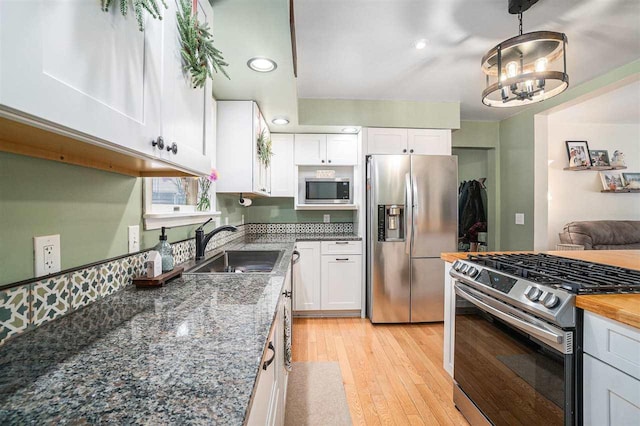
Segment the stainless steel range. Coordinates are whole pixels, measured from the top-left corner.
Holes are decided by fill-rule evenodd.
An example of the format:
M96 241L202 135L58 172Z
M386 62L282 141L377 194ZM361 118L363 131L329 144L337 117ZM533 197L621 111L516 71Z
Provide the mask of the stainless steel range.
M453 264L450 274L453 278L456 297L454 347L454 402L471 424L510 425L514 424L543 425L581 425L581 384L582 318L575 306L575 294L628 293L640 293L640 271L616 267L544 254L469 255L470 256Z

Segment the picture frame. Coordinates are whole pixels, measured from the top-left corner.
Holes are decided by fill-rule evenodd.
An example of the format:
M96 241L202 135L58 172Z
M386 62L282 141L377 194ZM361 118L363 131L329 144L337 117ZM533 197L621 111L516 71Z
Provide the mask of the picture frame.
M622 174L625 185L625 188L634 189L640 189L640 173L638 172L623 172Z
M586 167L591 166L591 160L589 154L589 150L587 141L566 141L566 145L569 162L569 167Z
M624 180L621 172L617 171L601 171L600 176L604 190L611 191L618 190L624 188Z
M607 150L590 150L591 165L595 167L609 167L610 165L609 155Z

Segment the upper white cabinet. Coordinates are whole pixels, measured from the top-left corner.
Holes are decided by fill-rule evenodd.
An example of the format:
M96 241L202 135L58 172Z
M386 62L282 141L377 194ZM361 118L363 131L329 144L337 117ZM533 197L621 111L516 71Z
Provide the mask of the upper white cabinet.
M271 196L278 197L294 197L296 187L294 179L294 135L290 134L272 134L271 137L273 148L273 155L271 163Z
M211 88L192 89L188 75L183 74L175 23L176 1L168 1L169 10L163 11L164 21L147 18L144 31L140 33L133 11L125 18L120 13L118 5L113 4L108 13L102 12L99 3L82 0L36 0L32 1L0 1L0 107L3 115L105 148L135 156L172 164L178 169L196 174L210 173L213 136ZM212 9L206 0L199 0L199 18L212 21ZM151 143L164 136L164 149ZM174 142L177 147L176 153L167 150Z
M451 155L451 131L448 129L407 129L385 128L368 128L363 130L366 143L366 150L367 154L409 154L432 155Z
M357 163L357 135L350 134L346 135L338 134L334 135L314 134L295 134L295 165L356 165Z
M218 101L217 106L217 146L216 166L221 175L216 186L217 192L245 193L254 193L269 196L271 191L271 167L267 167L258 157L257 139L264 130L266 138L270 138L269 130L256 103L252 101Z

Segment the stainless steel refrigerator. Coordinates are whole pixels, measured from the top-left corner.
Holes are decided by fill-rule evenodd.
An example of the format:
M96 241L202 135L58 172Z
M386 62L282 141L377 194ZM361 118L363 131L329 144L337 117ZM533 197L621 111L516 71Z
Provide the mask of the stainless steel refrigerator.
M374 323L430 322L443 321L444 313L444 263L440 258L441 252L453 252L457 250L457 191L458 183L457 156L393 155L372 155L367 157L367 308L369 319Z

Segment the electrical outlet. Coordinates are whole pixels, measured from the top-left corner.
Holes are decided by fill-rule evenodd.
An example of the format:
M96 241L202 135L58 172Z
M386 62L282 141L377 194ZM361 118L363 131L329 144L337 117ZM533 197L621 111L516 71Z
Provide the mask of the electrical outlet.
M225 225L229 225L229 217L225 217Z
M60 248L60 234L55 235L34 237L34 267L36 276L43 276L58 272L61 270Z
M140 244L139 225L134 225L132 226L128 226L128 253L134 253L140 251Z
M525 213L516 213L515 216L515 224L518 225L523 225L525 224L524 219L525 221L524 214Z
M241 216L241 224L245 225L244 224L245 222L245 218L243 213Z
M324 213L323 218L324 223L330 223L330 214L325 214Z

